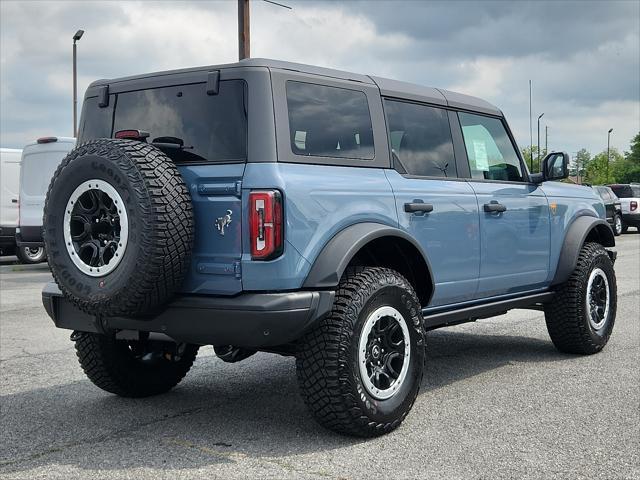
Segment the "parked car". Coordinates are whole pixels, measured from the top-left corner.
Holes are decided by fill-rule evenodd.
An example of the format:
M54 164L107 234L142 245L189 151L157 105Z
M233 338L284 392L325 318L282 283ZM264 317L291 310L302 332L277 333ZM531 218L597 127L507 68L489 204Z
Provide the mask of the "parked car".
M43 137L25 146L22 152L22 166L20 176L20 197L19 226L16 233L16 241L18 248L18 253L24 263L38 263L46 260L46 254L42 234L42 222L45 198L49 184L56 169L62 160L75 146L75 139L63 137Z
M554 181L568 177L568 154L553 152L542 161L542 174L529 174L501 110L483 100L461 94L381 78L271 60L250 59L238 63L93 82L86 92L77 147L63 160L50 185L45 208L45 241L55 282L43 289L43 304L57 327L70 329L83 370L98 387L121 396L140 397L162 393L174 387L190 369L200 345L213 345L220 359L233 363L260 351L295 356L300 393L315 418L326 427L345 434L376 437L397 428L409 412L420 387L425 363L425 335L432 329L497 315L518 307L544 311L550 338L559 351L591 355L603 349L611 334L616 315L616 289L614 235L606 221L603 203L591 188Z
M615 235L618 236L622 233L623 228L621 203L619 199L610 187L606 186L593 186L593 188L603 201L605 208L607 222L611 225Z
M18 202L19 178L21 154L21 149L0 148L0 180L1 184L0 205L0 255L16 255L16 243L15 236L18 223Z
M640 184L635 184L613 184L609 186L621 201L623 226L621 231L626 232L630 226L634 227L640 231Z

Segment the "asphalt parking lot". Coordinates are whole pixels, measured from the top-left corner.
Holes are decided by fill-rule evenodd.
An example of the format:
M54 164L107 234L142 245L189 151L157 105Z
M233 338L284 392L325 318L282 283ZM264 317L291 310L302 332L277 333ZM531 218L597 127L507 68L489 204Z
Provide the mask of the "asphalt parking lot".
M78 365L68 331L56 330L40 304L40 289L51 277L46 266L16 267L4 258L0 267L1 296L0 327L1 390L0 395L0 478L23 479L156 478L324 478L347 479L398 478L640 478L640 235L634 232L619 237L617 271L619 292L618 315L611 341L601 354L585 357L557 353L548 339L542 313L518 310L504 316L428 333L428 366L419 397L404 425L388 436L366 441L338 436L316 425L305 409L297 389L293 359L262 353L238 364L226 364L216 358L211 347L202 348L192 371L176 389L162 396L137 400L119 398L97 389L85 377Z

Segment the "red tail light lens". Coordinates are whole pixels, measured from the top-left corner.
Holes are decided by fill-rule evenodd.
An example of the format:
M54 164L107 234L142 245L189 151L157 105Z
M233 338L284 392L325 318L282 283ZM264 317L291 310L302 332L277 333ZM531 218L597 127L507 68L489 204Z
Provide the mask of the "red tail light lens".
M635 211L638 207L638 202L636 201L630 201L630 211Z
M151 135L147 132L136 130L130 129L132 130L121 130L116 132L114 136L117 140L118 139L144 140Z
M249 199L249 209L251 255L253 260L267 260L272 259L280 255L283 250L283 209L281 195L279 191L275 190L266 190L262 191L251 191Z

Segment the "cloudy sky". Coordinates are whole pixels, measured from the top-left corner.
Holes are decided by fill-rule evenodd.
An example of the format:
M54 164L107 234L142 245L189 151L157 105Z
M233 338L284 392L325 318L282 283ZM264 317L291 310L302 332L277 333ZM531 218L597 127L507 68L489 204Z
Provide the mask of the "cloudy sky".
M521 147L529 144L528 80L533 80L534 119L544 111L542 126L549 126L549 147L574 153L583 146L594 153L606 149L607 130L613 127L612 146L627 151L630 139L640 130L640 1L565 2L413 1L353 1L347 2L280 0L294 8L290 11L258 0L252 0L252 56L301 62L400 79L483 97L504 110ZM237 20L236 1L119 2L115 1L47 2L0 0L0 89L0 142L3 147L19 147L42 135L72 135L71 37L79 27L87 31L78 46L79 99L91 80L169 69L231 62L237 59Z

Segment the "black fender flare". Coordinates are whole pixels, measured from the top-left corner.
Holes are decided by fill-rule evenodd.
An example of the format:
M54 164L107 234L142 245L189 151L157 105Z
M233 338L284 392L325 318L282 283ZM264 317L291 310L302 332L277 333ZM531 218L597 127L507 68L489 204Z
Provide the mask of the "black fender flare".
M435 285L432 270L428 257L419 243L409 234L400 229L379 223L365 222L351 225L342 230L330 239L316 258L303 284L303 288L314 289L332 288L337 286L349 263L361 248L376 239L383 237L396 237L407 241L413 245L422 256L426 264L432 285Z
M552 286L564 283L569 277L577 265L578 258L582 247L590 233L595 230L601 244L606 247L611 247L615 246L615 238L612 230L608 223L603 219L591 216L584 215L575 219L571 224L567 231L560 254L555 274L551 284Z

